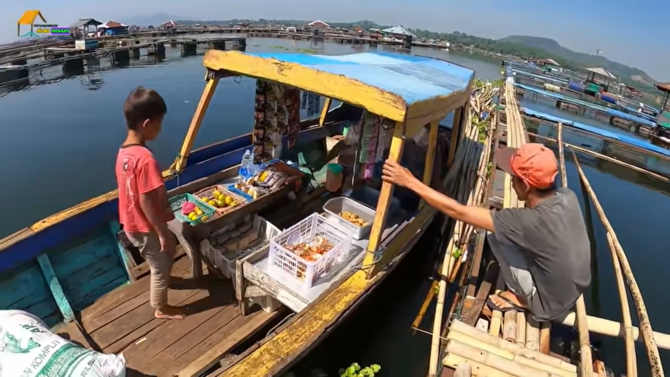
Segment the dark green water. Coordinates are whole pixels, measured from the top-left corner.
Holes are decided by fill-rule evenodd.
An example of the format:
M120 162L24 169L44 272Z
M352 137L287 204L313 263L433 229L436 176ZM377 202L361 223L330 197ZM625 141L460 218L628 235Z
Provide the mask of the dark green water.
M140 85L156 89L166 98L169 109L162 134L152 147L165 168L172 162L177 153L204 86L202 57L180 58L177 51L168 50L167 60L155 65L143 58L129 67L66 78L62 81L7 94L0 99L0 126L4 135L0 140L0 170L5 174L0 183L0 205L5 215L0 218L0 236L7 235L47 216L115 188L113 164L118 146L125 132L121 109L124 99L131 90ZM430 245L422 244L380 293L376 294L300 366L309 370L315 365L331 373L355 361L362 364L377 363L382 366L381 376L426 376L431 337L418 333L414 336L409 328L428 288L429 267L424 262ZM583 167L623 245L644 296L654 330L670 334L670 320L665 314L670 308L665 293L665 268L670 260L664 238L666 213L670 213L670 200L667 194L651 184L644 186L633 183L631 175L613 174L622 170L607 164ZM196 142L197 147L251 131L253 119L253 81L226 79L220 84ZM599 273L598 291L587 294L588 313L619 321L621 313L604 232L597 218L595 223ZM364 51L365 47L328 44L316 46L303 42L263 39L248 39L248 52L277 51L271 46L282 46L290 50L310 48L325 54L340 54ZM475 60L468 54L454 54L430 49L414 49L414 54L440 57L474 69L481 79L499 78L500 62ZM607 364L620 372L624 368L623 340L604 339L603 350ZM32 82L47 81L63 75L60 66L33 73ZM581 195L577 172L568 161L568 180L571 188ZM648 375L644 350L640 345L637 352L641 363L640 375ZM432 328L432 317L427 315L422 328ZM669 353L662 351L665 363L670 365ZM103 59L100 64L101 71L107 69L108 63ZM537 103L527 105L539 109Z

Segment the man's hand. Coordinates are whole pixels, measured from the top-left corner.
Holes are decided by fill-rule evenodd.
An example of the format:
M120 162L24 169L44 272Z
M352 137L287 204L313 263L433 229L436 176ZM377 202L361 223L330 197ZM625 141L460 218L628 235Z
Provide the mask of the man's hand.
M416 179L410 171L396 162L387 159L383 167L382 178L384 181L403 187L407 187Z

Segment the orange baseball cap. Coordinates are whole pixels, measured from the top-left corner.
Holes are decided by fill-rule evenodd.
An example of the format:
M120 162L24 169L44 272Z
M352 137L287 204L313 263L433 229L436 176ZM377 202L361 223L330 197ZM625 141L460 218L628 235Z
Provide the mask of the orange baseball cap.
M495 158L497 166L508 174L519 177L530 186L539 189L546 189L552 186L558 173L558 163L553 151L541 144L537 143L529 143L517 148L500 148L496 153Z

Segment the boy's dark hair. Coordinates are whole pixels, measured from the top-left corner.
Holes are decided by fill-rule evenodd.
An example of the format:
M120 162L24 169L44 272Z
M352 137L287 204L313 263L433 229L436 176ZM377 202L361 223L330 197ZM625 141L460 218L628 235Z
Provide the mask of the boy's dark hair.
M130 93L124 104L124 114L128 128L134 130L143 122L148 119L155 119L164 116L167 112L167 108L164 99L154 90L145 88L140 86Z

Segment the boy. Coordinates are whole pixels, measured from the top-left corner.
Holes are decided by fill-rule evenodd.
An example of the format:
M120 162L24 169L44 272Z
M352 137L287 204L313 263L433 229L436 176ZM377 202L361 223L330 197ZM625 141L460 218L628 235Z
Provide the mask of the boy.
M155 310L155 317L165 319L184 319L182 309L168 305L167 294L173 258L176 251L175 240L166 223L175 219L169 207L162 174L152 153L145 145L147 141L153 140L160 134L163 119L167 111L166 105L162 97L154 90L139 87L131 93L124 104L124 113L128 130L128 134L119 151L115 167L119 193L119 218L124 230L132 244L136 246L149 265L151 274L150 289L150 304Z

